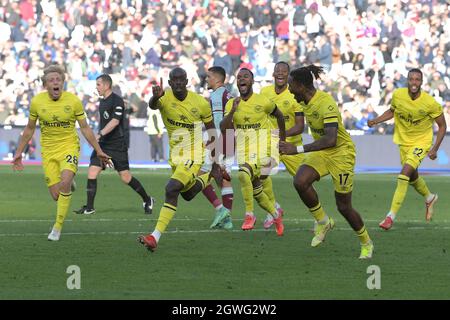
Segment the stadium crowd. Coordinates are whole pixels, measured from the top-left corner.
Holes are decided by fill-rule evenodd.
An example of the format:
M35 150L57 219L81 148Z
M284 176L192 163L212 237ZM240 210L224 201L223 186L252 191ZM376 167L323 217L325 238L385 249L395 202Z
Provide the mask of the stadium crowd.
M32 97L43 88L40 79L43 68L54 62L66 65L68 90L82 98L91 126L98 126L98 116L95 93L95 78L103 73L109 73L130 107L132 126L143 127L147 125L147 103L151 95L151 83L161 77L167 79L171 68L179 64L188 72L190 90L207 95L205 81L207 68L216 65L225 67L232 91L237 69L244 66L255 73L255 90L271 82L274 62L287 61L294 67L312 63L323 65L328 75L318 84L320 89L331 93L339 104L346 129L368 134L393 132L392 122L374 129L368 127L366 123L388 108L394 88L406 86L406 71L414 66L422 69L425 76L423 89L433 95L443 106L447 124L450 129L450 7L445 0L394 0L390 1L370 0L272 0L161 0L157 1L135 0L78 0L74 1L54 0L0 0L0 124L25 125L29 114L29 103Z

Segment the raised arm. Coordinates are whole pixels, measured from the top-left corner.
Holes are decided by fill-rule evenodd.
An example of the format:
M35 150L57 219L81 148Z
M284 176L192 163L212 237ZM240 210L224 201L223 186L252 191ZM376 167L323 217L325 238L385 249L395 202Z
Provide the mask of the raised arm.
M161 77L159 85L155 83L152 87L152 92L153 94L150 100L149 101L149 108L153 110L156 110L161 108L161 104L159 100L164 94L163 85L163 80Z

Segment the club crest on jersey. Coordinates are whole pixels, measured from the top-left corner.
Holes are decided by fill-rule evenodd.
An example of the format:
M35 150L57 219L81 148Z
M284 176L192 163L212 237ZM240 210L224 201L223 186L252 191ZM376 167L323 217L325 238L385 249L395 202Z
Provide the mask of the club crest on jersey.
M420 111L418 111L420 115L423 115L421 116L425 115L426 115L426 114L425 110L421 109L418 110Z
M192 110L191 108L191 113L196 116L197 114L198 116L198 109L197 108L193 108Z
M289 105L289 101L288 100L284 100L283 102L283 106L286 107L290 106Z
M103 115L104 119L109 119L109 113L106 111L104 111Z
M65 106L64 107L64 112L66 113L70 113L72 110L71 106L67 105Z
M255 112L259 113L260 112L263 110L263 107L259 105L256 105L255 108Z
M316 111L315 110L312 114L312 116L316 119L320 118L319 117L319 113Z

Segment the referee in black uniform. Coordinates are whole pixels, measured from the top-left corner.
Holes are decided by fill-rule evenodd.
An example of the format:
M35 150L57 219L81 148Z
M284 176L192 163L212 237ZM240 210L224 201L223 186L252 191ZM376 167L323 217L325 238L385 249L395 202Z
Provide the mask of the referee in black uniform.
M127 123L128 119L125 113L124 101L120 96L112 92L112 80L109 75L103 74L96 78L96 87L99 95L103 97L100 101L99 107L100 117L100 128L97 137L102 150L110 156L115 168L120 176L121 180L128 185L142 197L144 210L146 214L151 214L154 202L154 199L148 195L139 180L132 176L129 170L128 149L128 136L127 132L128 128ZM87 189L87 204L75 212L78 214L91 214L95 213L94 202L97 189L97 177L105 168L99 160L94 149L91 155L88 173Z

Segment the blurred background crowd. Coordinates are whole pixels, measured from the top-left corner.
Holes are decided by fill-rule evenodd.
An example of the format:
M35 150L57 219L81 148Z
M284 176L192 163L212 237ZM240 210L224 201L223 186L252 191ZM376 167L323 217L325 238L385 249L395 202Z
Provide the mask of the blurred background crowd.
M26 125L30 99L43 88L40 79L43 68L54 62L62 64L67 68L67 90L75 93L82 99L91 125L95 128L98 122L95 78L102 73L111 73L118 92L125 98L130 109L132 127L145 127L149 134L162 135L163 129L158 114L148 113L147 102L151 95L151 83L161 77L167 81L169 70L178 64L188 72L190 90L208 95L205 82L206 70L215 64L224 67L228 75L228 85L233 92L236 69L246 66L255 73L255 91L271 82L274 62L287 61L293 67L320 63L328 72L318 86L332 94L340 105L345 126L355 134L377 134L392 133L393 125L388 123L375 129L368 129L367 121L388 108L394 89L406 86L406 73L409 68L418 67L425 73L423 89L433 95L443 106L450 131L450 6L446 0L313 0L223 0L162 0L158 1L132 0L115 1L111 0L0 0L0 125Z

